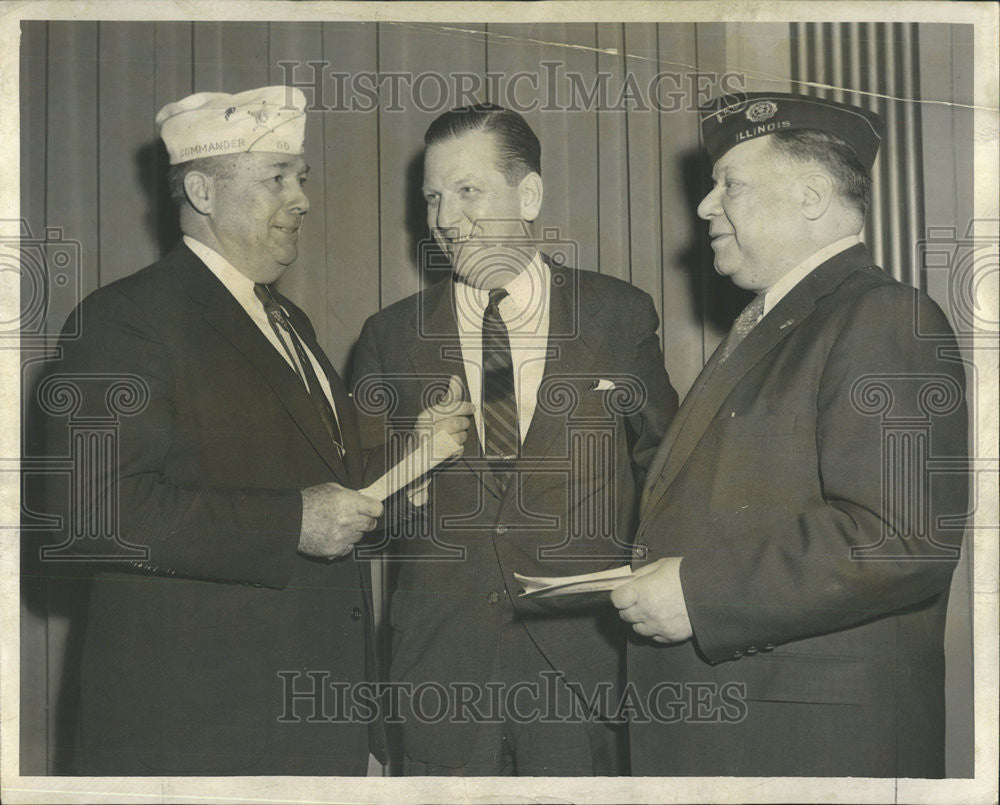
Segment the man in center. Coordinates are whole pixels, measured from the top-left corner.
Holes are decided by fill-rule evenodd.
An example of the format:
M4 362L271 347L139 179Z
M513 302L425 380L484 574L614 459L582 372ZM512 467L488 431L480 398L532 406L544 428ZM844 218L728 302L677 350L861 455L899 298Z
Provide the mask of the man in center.
M451 276L369 318L362 331L354 364L355 391L366 441L380 445L390 432L411 429L418 413L453 374L476 407L475 426L461 459L435 475L428 489L410 493L421 514L390 541L391 680L401 686L403 773L455 775L614 775L622 769L624 736L615 718L624 647L606 596L538 600L522 598L515 573L532 576L577 575L623 565L641 546L632 546L638 493L653 452L676 409L677 399L664 368L653 302L647 294L609 276L567 268L538 251L531 229L543 201L539 140L520 115L489 103L447 111L425 133L424 190L430 232L451 263Z

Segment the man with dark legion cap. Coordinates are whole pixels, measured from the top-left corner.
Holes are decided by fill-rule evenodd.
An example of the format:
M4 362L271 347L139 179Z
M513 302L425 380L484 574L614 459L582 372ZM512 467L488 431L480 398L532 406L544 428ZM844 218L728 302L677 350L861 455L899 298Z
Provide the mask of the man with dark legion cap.
M877 268L860 237L869 197L870 173L883 133L882 120L867 110L806 96L760 93L720 99L704 112L702 127L715 185L697 208L708 224L717 271L756 295L700 374L668 431L647 475L636 541L650 547L645 559L634 559L635 579L612 592L612 601L637 634L629 648L628 671L633 691L630 736L633 775L940 777L944 775L943 634L948 591L967 511L967 478L963 469L930 477L924 470L927 457L950 459L960 468L967 453L963 365L944 313L926 296Z
M118 560L96 563L86 621L76 772L91 775L361 775L367 772L370 724L322 709L322 699L291 695L330 685L364 684L372 678L370 580L367 566L353 557L353 545L375 526L383 504L355 491L379 472L383 449L362 455L353 401L323 351L305 314L271 286L298 256L298 232L310 205L303 187L308 169L304 158L305 98L298 89L275 86L235 94L198 93L164 107L155 118L170 157L170 184L184 238L163 260L91 294L81 305L81 336L62 338L63 357L48 382L76 384L84 406L106 399L122 379L135 384L135 408L120 418L116 462L79 481L117 498L117 540L76 540L83 559L116 546ZM67 454L65 418L51 417L46 438L60 456ZM456 414L437 423L461 443L469 421ZM78 500L66 521L100 516Z

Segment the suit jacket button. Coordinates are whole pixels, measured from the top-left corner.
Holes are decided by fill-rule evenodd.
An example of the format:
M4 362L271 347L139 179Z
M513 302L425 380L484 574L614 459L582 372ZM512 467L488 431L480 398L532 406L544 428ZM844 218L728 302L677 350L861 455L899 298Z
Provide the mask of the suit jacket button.
M501 523L496 526L495 531L496 536L502 536L508 532L508 527Z
M769 652L771 651L776 647L772 644L768 643L763 646L762 646L761 650L765 652Z
M743 651L739 650L737 650L733 653L732 658L734 659L738 659L742 657L743 655Z
M746 654L751 655L756 654L758 650L756 646L749 646L745 651Z
M649 550L648 546L642 544L638 544L633 547L633 554L635 558L640 559L644 559L648 556Z
M498 601L499 597L498 593L494 591L490 591L486 597L487 602L491 605L495 605Z
M350 616L354 621L360 620L362 616L362 610L358 607L354 607L351 611Z

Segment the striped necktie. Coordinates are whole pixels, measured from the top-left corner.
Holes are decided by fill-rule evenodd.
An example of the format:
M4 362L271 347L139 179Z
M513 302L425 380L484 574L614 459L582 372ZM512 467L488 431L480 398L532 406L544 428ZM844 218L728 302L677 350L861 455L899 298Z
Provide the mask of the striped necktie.
M502 288L489 291L489 302L484 312L482 329L483 403L482 407L485 438L484 450L486 457L498 472L508 472L512 464L519 456L520 444L517 403L515 393L513 364L507 328L498 310L499 303L508 296L508 292Z

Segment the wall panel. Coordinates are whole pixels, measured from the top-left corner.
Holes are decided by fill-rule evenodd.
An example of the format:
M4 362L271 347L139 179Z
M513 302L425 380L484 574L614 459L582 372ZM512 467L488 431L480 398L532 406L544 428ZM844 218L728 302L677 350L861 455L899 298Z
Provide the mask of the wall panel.
M48 109L47 129L40 136L46 137L46 225L62 228L65 237L77 239L81 243L83 291L88 293L104 283L100 270L99 252L98 105L98 23L52 22L49 26L47 93ZM70 310L53 310L56 320L64 319Z
M323 146L325 153L325 175L316 178L327 186L325 209L314 209L311 214L316 225L322 219L326 237L326 263L323 267L330 292L328 305L329 339L325 345L335 366L346 367L349 353L365 319L380 307L379 175L381 169L378 114L374 111L359 113L350 111L345 98L335 96L324 99L329 111L323 111ZM342 73L377 73L377 26L373 23L353 23L341 26L323 26L324 58L332 70Z
M330 340L330 295L332 288L326 268L329 264L324 214L327 198L325 131L325 114L307 114L305 133L305 158L310 170L305 190L311 205L300 232L298 245L301 258L276 283L281 292L298 301L313 322L320 344L326 346ZM303 63L322 61L324 54L322 26L306 23L267 24L267 74L261 81L270 85L286 84L286 71L277 65L289 61ZM317 100L310 94L306 100L311 103Z
M442 110L435 105L433 90L437 80L419 78L425 74L439 74L447 78L458 72L480 73L484 68L484 44L481 34L443 30L434 26L383 23L379 25L377 47L379 74L403 76L383 79L383 101L378 108L379 141L378 179L379 201L378 233L381 248L380 305L384 307L419 290L425 281L416 262L420 244L427 236L424 209L421 193L423 135L428 125ZM425 91L419 105L407 101L414 86ZM368 221L361 231L366 237L375 221ZM391 81L400 88L396 98ZM404 90L404 82L410 82L411 91ZM478 26L462 25L463 29L474 29Z
M652 294L663 319L661 331L666 366L678 394L686 393L703 366L704 316L702 297L705 274L712 275L706 226L697 218L695 207L707 180L709 168L700 148L700 127L696 108L699 102L697 88L692 96L691 89L703 80L689 77L683 66L698 64L697 40L689 27L661 25L658 31L658 72L668 75L659 80L656 99L665 110L659 116L659 219L653 223L660 234L661 270L657 273L654 266L641 273L634 264L632 282Z
M130 274L140 267L151 263L159 256L156 244L147 237L122 237L122 232L144 232L151 199L145 180L152 178L149 166L156 135L153 106L155 95L155 30L153 26L143 23L99 23L100 53L115 53L115 59L100 58L98 66L98 91L96 99L98 118L97 147L99 234L99 252L102 285ZM132 158L127 162L109 157L107 150L121 151Z
M602 272L642 286L632 274L631 265L629 208L622 200L628 198L629 184L627 137L628 131L626 115L615 111L598 111L595 116L597 207L596 225L597 245L597 264ZM598 53L594 56L597 73L608 75L607 84L609 88L623 86L629 59L625 55L624 25L596 25Z

